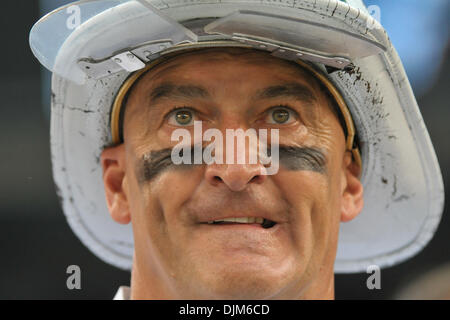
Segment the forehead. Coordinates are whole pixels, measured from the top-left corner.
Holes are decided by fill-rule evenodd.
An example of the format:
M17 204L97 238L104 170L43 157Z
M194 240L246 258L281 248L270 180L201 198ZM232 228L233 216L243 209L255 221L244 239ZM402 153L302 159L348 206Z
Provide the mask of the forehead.
M247 89L272 82L293 80L304 83L313 90L318 88L316 81L312 75L293 62L288 61L271 56L268 52L251 49L239 48L208 48L185 53L175 56L151 69L138 81L136 87L147 90L164 82L178 83L185 82L202 82L212 89L218 86L242 86L243 83Z

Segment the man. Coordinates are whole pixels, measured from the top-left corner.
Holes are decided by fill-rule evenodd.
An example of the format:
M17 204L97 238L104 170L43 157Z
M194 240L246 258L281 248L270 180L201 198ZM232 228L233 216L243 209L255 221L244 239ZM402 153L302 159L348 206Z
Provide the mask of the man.
M32 49L41 62L53 71L52 144L54 175L70 225L90 249L106 261L122 268L132 268L130 299L330 299L334 297L334 272L359 272L372 265L387 266L411 257L429 241L440 219L443 198L442 183L434 152L401 64L382 28L369 17L361 1L315 1L291 2L232 1L225 3L198 1L121 1L106 5L104 1L78 3L80 12L88 12L89 19L49 40L48 33L67 18L65 10L56 11L34 25L30 39ZM270 163L249 161L253 143L229 146L229 130L255 132L260 147L264 132L267 136ZM211 139L216 145L223 136L227 138L204 159ZM194 138L180 143L180 136ZM227 161L243 156L243 161ZM269 163L277 169L269 173Z
M301 69L266 53L245 49L205 49L199 52L186 53L152 69L136 83L128 98L124 118L124 143L102 151L102 162L108 207L113 219L120 223L132 223L135 247L135 257L132 279L133 297L168 298L182 297L197 298L258 298L333 297L333 264L336 250L339 220L351 220L362 208L362 186L358 178L359 169L351 159L351 153L346 150L344 132L329 100L313 77ZM258 164L215 164L189 167L181 171L174 164L150 175L144 172L154 164L144 161L145 156L175 146L170 137L175 129L183 127L193 130L193 121L202 119L203 126L218 128L225 133L225 129L275 128L279 130L280 144L298 149L280 155L281 167L276 175L261 175ZM211 224L206 223L232 217L260 217L276 222L275 226L266 229L251 223Z

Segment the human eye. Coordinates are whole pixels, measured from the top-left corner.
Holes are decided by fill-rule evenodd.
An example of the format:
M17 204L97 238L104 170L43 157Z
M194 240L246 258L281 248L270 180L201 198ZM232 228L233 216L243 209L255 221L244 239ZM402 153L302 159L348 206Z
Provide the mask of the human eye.
M194 120L196 119L196 112L190 108L186 107L181 107L183 108L176 108L170 112L167 116L167 118L168 124L176 126L190 126L194 124Z
M295 121L297 117L296 118L296 114L290 107L284 106L277 106L269 109L266 114L265 121L270 124L289 124Z

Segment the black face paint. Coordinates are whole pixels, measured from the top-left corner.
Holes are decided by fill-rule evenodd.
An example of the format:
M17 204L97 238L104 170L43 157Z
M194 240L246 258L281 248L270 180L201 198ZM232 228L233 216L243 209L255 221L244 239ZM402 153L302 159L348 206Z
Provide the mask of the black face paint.
M311 147L299 147L280 145L279 148L279 159L281 166L288 170L295 171L312 171L324 174L326 173L326 159L325 155L319 148ZM271 148L268 148L268 153L270 153Z
M167 168L173 164L171 158L171 148L166 148L168 149L164 149L156 151L152 151L148 153L143 156L140 162L139 169L140 167L140 172L138 173L139 181L142 182L150 180L154 177L159 173Z
M317 172L322 174L326 174L326 158L324 153L319 148L311 147L297 147L281 145L279 147L279 159L281 166L288 170L295 171L310 171ZM141 183L148 181L167 169L174 169L176 168L185 169L198 164L194 164L194 146L191 146L191 164L174 164L172 160L172 148L168 148L156 151L152 151L143 155L138 166L138 170L137 175ZM267 156L270 156L270 152L271 148L267 148ZM183 149L181 149L179 155L183 158ZM203 152L205 147L202 147L202 154Z
M165 170L171 168L187 168L194 165L194 146L191 146L191 164L174 164L171 157L172 153L172 148L168 148L156 151L152 151L148 153L143 155L138 166L138 170L137 174L140 183L148 181L152 179L160 173ZM183 158L183 149L181 149L179 155Z

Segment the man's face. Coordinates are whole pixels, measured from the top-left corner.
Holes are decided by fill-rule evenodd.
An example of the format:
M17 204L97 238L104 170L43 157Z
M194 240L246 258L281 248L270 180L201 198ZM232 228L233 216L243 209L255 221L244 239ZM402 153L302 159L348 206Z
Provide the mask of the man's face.
M349 196L349 178L356 180L357 170L350 170L351 155L345 149L344 133L327 97L313 78L299 67L263 52L241 49L221 49L186 53L161 64L148 72L137 82L128 99L124 120L124 144L115 148L124 171L120 181L112 183L118 198L112 200L107 189L108 205L114 218L121 222L131 221L134 235L135 251L133 272L161 297L196 298L288 298L304 296L315 281L332 277L340 221L350 219L344 216ZM174 130L184 128L193 133L193 120L202 121L203 129L216 128L226 137L226 129L278 129L280 146L287 152L280 151L280 168L276 175L260 175L261 164L221 164L177 166L167 162L167 151L178 144L170 139ZM277 223L269 229L257 223L207 223L229 217L263 218ZM328 283L322 291L330 290L328 281L322 280ZM108 190L108 177L104 183Z

